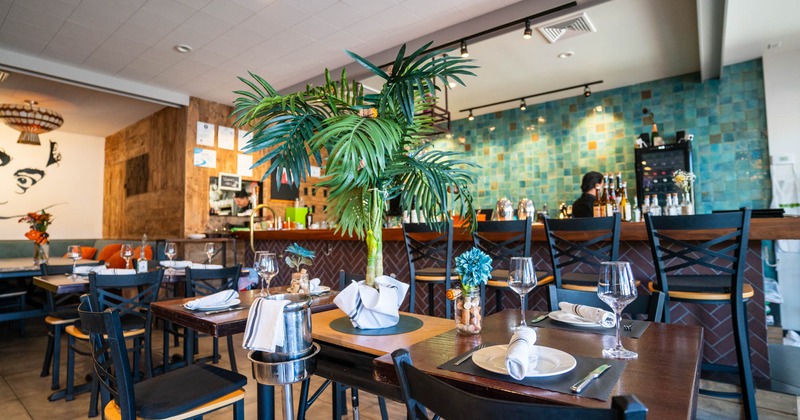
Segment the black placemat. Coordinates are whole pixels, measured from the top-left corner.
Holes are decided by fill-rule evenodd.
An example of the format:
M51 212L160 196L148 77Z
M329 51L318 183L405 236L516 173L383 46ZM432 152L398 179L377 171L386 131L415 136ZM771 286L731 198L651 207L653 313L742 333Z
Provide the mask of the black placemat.
M539 327L560 329L572 331L576 331L592 333L603 335L615 336L616 332L615 327L610 328L594 327L584 327L573 325L548 318L534 324L529 324L533 327ZM623 319L622 326L631 325L630 332L621 327L621 336L636 339L640 338L651 323L647 321Z
M437 368L451 371L508 382L545 389L565 394L573 395L607 401L612 391L625 369L626 362L621 360L605 359L574 355L578 365L571 371L563 374L541 378L526 378L522 380L517 380L508 375L504 375L488 371L477 366L470 358L459 366L453 364L465 354L462 354L437 367ZM597 378L579 394L573 393L569 388L582 379L601 364L610 364L610 368Z
M399 322L393 327L373 329L365 329L355 328L348 317L342 317L331 321L330 326L333 330L344 333L356 335L377 336L402 334L414 331L422 327L423 321L419 319L401 314Z

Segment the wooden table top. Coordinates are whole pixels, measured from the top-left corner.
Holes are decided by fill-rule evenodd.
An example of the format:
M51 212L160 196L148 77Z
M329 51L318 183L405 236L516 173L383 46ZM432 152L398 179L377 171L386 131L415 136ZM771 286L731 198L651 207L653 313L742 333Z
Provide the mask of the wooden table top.
M423 320L423 325L420 329L406 333L393 335L373 336L348 334L334 330L329 326L332 321L346 316L344 312L338 309L312 314L312 339L317 340L376 356L381 356L390 353L396 349L407 347L452 329L455 327L455 320L440 318L416 314L406 313L401 314Z
M33 264L33 257L28 258L0 258L0 273L5 274L13 274L19 276L32 276L40 274L40 266ZM61 257L50 257L48 260L48 265L72 265L74 260ZM91 263L96 261L92 260L82 259L77 262L78 265Z
M70 276L61 274L63 275L33 276L33 284L52 293L58 294L77 293L82 292L88 289L89 283L88 277L81 276L74 280L70 278Z
M703 331L700 327L670 324L655 323L650 325L644 334L638 339L623 339L623 346L640 354L638 359L629 361L618 383L612 392L612 396L634 394L649 409L648 418L669 419L692 418L696 412L703 341ZM610 407L610 400L604 401L563 394L542 389L438 369L438 366L467 351L482 342L493 343L508 343L512 334L511 329L520 320L517 310L507 310L487 317L483 320L483 332L475 336L458 336L454 329L408 347L414 366L463 389L485 396L529 402L546 402L579 406L605 408ZM549 328L539 328L537 344L562 350L572 354L601 358L602 348L613 346L615 338L611 336ZM374 360L375 379L383 382L398 383L391 357L387 354Z
M193 312L183 308L183 304L197 298L181 298L162 301L152 302L151 308L153 315L185 327L191 328L201 333L209 334L218 337L222 337L244 332L249 311L246 309L207 315L203 312ZM314 297L311 308L312 313L329 310L335 308L333 300L338 292L333 292ZM257 296L258 290L239 291L239 297L243 305L251 305ZM271 294L286 293L286 286L269 288Z

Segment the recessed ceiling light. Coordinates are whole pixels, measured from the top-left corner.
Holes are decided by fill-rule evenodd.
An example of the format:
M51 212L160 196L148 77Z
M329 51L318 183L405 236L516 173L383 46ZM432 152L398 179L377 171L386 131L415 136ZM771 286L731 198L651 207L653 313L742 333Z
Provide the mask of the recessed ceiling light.
M567 51L562 53L557 56L558 58L563 59L569 58L573 56L574 56L575 53L571 51Z
M176 51L177 51L180 53L188 53L192 51L192 47L188 45L184 44L179 44L174 47Z
M770 43L767 45L767 49L770 50L779 48L782 44L783 43L779 41L777 42Z
M4 82L8 77L9 75L9 73L2 71L0 71L0 83Z

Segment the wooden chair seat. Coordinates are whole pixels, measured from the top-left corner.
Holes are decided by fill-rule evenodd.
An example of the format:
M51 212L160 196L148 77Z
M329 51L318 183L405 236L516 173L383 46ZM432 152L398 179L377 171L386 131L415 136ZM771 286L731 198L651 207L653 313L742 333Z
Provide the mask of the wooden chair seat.
M85 332L75 325L70 325L66 327L65 332L69 335L81 340L89 340L90 336ZM143 335L145 331L144 327L139 329L129 330L123 332L123 337L127 339L137 337Z
M568 272L562 274L562 288L570 290L597 292L598 273L586 273ZM641 280L635 280L637 287L641 284Z
M702 292L680 291L672 290L672 285L669 295L671 300L706 301L730 301L731 295L730 293L718 292ZM745 300L752 298L755 294L754 290L750 284L744 283L742 297ZM656 288L655 284L652 282L648 284L648 289L652 292L661 291Z
M235 403L245 398L245 392L242 388L233 392L188 411L175 416L161 418L158 420L177 420L197 417ZM113 399L104 407L104 415L106 419L115 420L122 419L121 412L119 407ZM137 416L137 419L145 419L147 418Z
M432 267L428 268L424 268L416 270L416 281L433 282L444 282L446 278L446 269L442 267ZM459 281L459 276L456 274L451 274L450 279L452 281Z
M62 318L55 316L46 316L45 318L45 322L46 324L55 326L56 325L64 325L71 324L78 320L78 318Z

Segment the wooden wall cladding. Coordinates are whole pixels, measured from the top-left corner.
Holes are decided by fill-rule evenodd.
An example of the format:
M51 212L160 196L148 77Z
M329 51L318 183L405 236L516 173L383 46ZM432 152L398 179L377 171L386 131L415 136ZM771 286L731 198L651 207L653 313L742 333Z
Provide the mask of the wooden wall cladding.
M165 108L152 115L106 138L105 145L105 158L103 208L103 238L139 239L144 232L153 238L174 236L183 234L184 192L184 179L185 163L182 146L186 137L186 109ZM146 180L146 192L127 197L125 188L127 160L148 154L149 172L131 175Z

